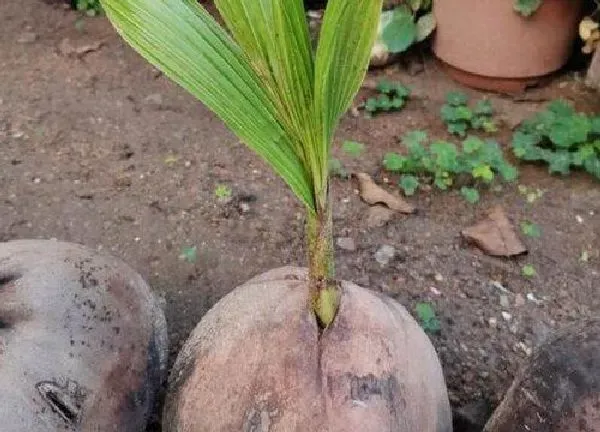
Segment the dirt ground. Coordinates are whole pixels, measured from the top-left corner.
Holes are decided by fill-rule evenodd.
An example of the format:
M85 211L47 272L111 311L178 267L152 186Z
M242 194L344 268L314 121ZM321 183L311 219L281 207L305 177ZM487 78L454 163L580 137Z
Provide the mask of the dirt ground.
M304 264L303 212L290 193L256 156L239 143L209 111L149 66L117 37L104 18L86 19L82 26L74 12L36 0L0 1L0 240L23 238L53 238L80 243L112 253L130 263L166 301L173 359L185 338L207 310L225 294L252 276L277 266ZM600 312L600 184L588 176L576 174L567 178L551 177L545 168L522 166L519 183L546 191L542 199L528 207L514 184L482 195L481 203L469 206L457 193L421 193L409 200L420 209L416 215L396 217L383 228L367 228L367 205L359 199L354 181L334 180L335 236L353 238L356 250L337 250L337 268L339 276L396 298L412 312L417 301L431 301L441 321L441 332L431 337L443 363L452 404L456 407L480 400L496 405L530 351L559 326ZM446 92L457 88L429 55L416 55L409 66L401 64L370 76L384 73L412 87L414 95L403 112L370 118L348 116L343 122L338 138L365 142L367 152L356 160L337 153L352 172L365 171L382 180L381 158L387 151L398 150L397 135L422 127L434 137L447 137L438 113ZM494 204L501 204L515 224L527 218L542 226L541 238L524 238L530 254L514 259L489 258L460 240L460 230L476 222ZM575 73L557 76L549 86L516 98L490 96L505 125L497 137L506 148L511 127L555 97L565 97L585 111L600 111L600 98L584 89ZM373 256L383 244L395 247L395 257L386 265L379 264ZM223 204L215 198L214 189L223 183L233 190L233 201ZM530 280L521 276L521 265L532 263L539 274ZM196 246L198 254L194 262L180 258L183 249ZM588 263L579 261L583 250L589 253Z

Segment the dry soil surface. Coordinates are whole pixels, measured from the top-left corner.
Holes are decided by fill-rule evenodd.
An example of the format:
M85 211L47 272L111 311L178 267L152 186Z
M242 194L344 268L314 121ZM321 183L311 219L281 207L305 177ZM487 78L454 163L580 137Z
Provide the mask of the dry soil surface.
M36 0L0 1L0 239L53 238L80 243L112 253L134 266L166 301L173 359L187 335L208 309L225 294L254 275L285 264L304 264L303 211L283 184L206 109L146 63L125 45L104 18L79 20L77 13ZM599 314L600 308L600 184L588 176L576 174L564 179L550 175L544 167L522 166L519 183L546 191L542 199L528 206L514 184L483 194L479 205L467 205L457 192L422 192L410 200L419 210L416 215L394 217L385 227L369 228L366 223L367 205L360 200L353 180L334 180L335 236L347 238L337 250L337 268L339 276L394 297L413 312L416 302L432 302L441 322L441 332L431 336L443 364L454 407L481 400L496 405L530 351L555 329L580 318ZM370 74L369 81L384 73L410 86L414 94L403 112L370 118L348 115L343 121L337 142L350 138L364 143L367 151L357 159L335 152L351 172L365 171L382 181L381 158L387 151L399 149L398 135L422 127L435 137L448 138L438 113L446 92L459 87L448 79L432 57L416 53L410 62ZM461 241L460 230L476 222L494 204L501 204L515 225L528 218L542 227L541 238L524 238L530 254L513 259L488 257ZM496 138L508 148L511 127L555 97L566 97L584 111L598 111L600 98L584 90L575 74L562 74L546 87L517 98L490 96L504 124ZM375 260L376 253L383 245L392 246L395 255L384 265ZM234 194L229 202L220 202L213 193L218 185L228 185ZM528 280L521 275L522 265L534 264L538 275ZM182 259L182 250L196 247L195 259ZM588 262L580 261L583 250L588 252Z

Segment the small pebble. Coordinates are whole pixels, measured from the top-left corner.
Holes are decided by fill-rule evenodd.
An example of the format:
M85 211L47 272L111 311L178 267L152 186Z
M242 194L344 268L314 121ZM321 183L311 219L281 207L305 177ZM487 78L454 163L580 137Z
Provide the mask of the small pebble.
M508 296L504 295L501 295L500 298L500 303L501 307L506 308L510 307L509 306L509 301Z
M445 279L444 278L440 273L436 273L434 277L434 278L437 282L441 282Z
M526 301L523 295L519 293L515 295L515 301L514 303L516 307L520 307L524 305Z
M488 321L490 327L493 328L497 328L497 319L494 317L490 317Z
M505 311L502 311L501 313L504 320L508 322L509 321L512 319L512 315L509 313Z
M435 287L430 287L430 292L435 295L438 296L442 295L441 294L441 291L440 291Z
M21 34L17 40L17 43L23 44L27 44L35 42L38 38L38 34L31 32L25 32Z
M339 248L343 250L350 251L355 251L356 249L356 245L354 239L350 237L339 237L336 239L336 243Z
M528 300L538 305L543 303L541 300L537 299L533 293L528 293L527 296L527 300Z
M395 247L388 245L382 245L375 254L375 259L379 264L383 266L388 264L391 259L395 256Z
M156 94L151 94L144 98L144 103L145 103L152 106L159 107L163 104L163 99L161 94L155 93Z
M241 213L248 213L250 210L250 206L249 204L245 202L241 202L239 205L239 209Z

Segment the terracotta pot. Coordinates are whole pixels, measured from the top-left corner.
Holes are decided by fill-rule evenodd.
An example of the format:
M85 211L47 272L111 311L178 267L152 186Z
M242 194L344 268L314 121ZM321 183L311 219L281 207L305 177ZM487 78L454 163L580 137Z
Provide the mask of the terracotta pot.
M428 338L407 311L396 301L343 281L341 307L333 325L320 335L314 316L309 312L305 269L284 268L273 271L254 279L226 296L202 319L181 351L171 373L163 423L164 432L220 432L243 431L298 432L452 432L451 414L443 374L436 354Z
M470 86L495 90L518 90L538 81L542 77L559 69L566 63L571 53L583 7L583 0L544 0L540 8L530 17L525 18L513 9L513 0L443 0L434 2L434 12L437 22L437 28L434 40L434 53L449 67L449 71L454 78Z

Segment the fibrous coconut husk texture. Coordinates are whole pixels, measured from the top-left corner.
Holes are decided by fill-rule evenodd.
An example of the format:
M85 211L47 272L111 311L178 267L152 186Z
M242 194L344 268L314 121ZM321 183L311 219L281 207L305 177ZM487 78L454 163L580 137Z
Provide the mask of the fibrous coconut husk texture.
M393 300L347 282L342 282L341 306L334 323L321 334L308 303L306 269L284 268L272 271L252 280L223 298L201 321L182 350L171 373L163 423L164 432L228 432L232 431L289 432L311 431L328 432L448 432L452 430L450 409L442 371L435 352L428 338L404 308Z

